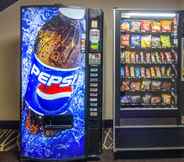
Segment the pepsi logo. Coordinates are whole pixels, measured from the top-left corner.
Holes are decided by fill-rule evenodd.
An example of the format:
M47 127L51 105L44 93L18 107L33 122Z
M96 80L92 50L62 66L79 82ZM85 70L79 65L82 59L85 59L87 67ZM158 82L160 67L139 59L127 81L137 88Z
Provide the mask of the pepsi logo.
M43 85L45 84L40 84L37 88L36 92L38 96L39 96L43 99L48 100L53 100L66 97L71 97L71 95L73 91L71 84L70 86L60 87L60 85L58 84L52 84L51 86Z

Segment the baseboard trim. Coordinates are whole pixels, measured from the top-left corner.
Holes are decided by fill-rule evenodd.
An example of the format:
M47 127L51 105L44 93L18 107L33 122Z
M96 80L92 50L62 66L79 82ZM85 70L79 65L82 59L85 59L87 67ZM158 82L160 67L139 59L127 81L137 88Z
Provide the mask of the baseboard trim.
M104 128L112 128L113 126L113 120L111 119L105 119L101 122L103 123L102 126Z
M0 120L0 129L18 129L19 127L19 121L9 120L4 121ZM110 119L106 119L102 121L102 127L105 128L112 128L113 124L113 121Z
M1 121L3 120L0 120L0 129L18 129L19 127L19 121L9 120L4 121L5 120Z

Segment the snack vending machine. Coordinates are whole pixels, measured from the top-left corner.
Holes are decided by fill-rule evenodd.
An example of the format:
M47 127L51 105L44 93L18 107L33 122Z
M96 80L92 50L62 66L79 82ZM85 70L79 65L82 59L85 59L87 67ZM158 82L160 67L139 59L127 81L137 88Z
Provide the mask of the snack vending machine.
M182 53L184 44L182 40L184 29L184 16L182 11L147 11L141 10L135 11L131 11L120 9L114 9L114 79L114 130L114 152L117 157L125 152L129 155L135 152L139 154L147 150L146 155L153 154L154 150L158 155L161 150L166 151L184 150L184 115L183 117L184 108L183 93L184 83L182 79L182 72L184 68L182 63L184 52Z
M28 160L51 161L86 159L90 157L99 157L101 150L101 143L102 97L102 72L103 28L103 12L99 9L88 9L73 7L64 7L57 5L53 6L23 6L21 9L21 115L20 138L20 156L22 161Z

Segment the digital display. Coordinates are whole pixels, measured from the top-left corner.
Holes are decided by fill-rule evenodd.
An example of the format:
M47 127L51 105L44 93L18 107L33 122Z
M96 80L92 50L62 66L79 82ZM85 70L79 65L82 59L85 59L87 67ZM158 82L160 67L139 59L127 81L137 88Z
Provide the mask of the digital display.
M21 156L36 159L59 160L75 159L84 156L85 130L85 92L85 55L82 51L82 44L86 29L85 20L85 9L80 9L53 7L46 7L22 7L21 12L21 94ZM71 116L69 121L73 120L69 128L68 125L64 126L63 121L60 124L60 117ZM54 125L52 126L53 123L57 123L57 127ZM57 122L53 119L57 117Z

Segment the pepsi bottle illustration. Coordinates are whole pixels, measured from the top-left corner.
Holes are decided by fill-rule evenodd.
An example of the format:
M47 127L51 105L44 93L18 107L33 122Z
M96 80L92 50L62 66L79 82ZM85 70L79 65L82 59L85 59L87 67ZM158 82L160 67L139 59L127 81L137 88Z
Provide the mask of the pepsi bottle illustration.
M36 7L32 8L22 8L22 15L22 79L24 83L22 87L23 91L22 98L22 105L21 144L21 156L36 159L59 160L78 158L84 156L85 128L84 112L85 94L84 96L85 86L84 82L85 74L85 56L83 52L81 52L81 36L85 34L85 9L60 8L56 7ZM31 25L30 20L33 21Z

